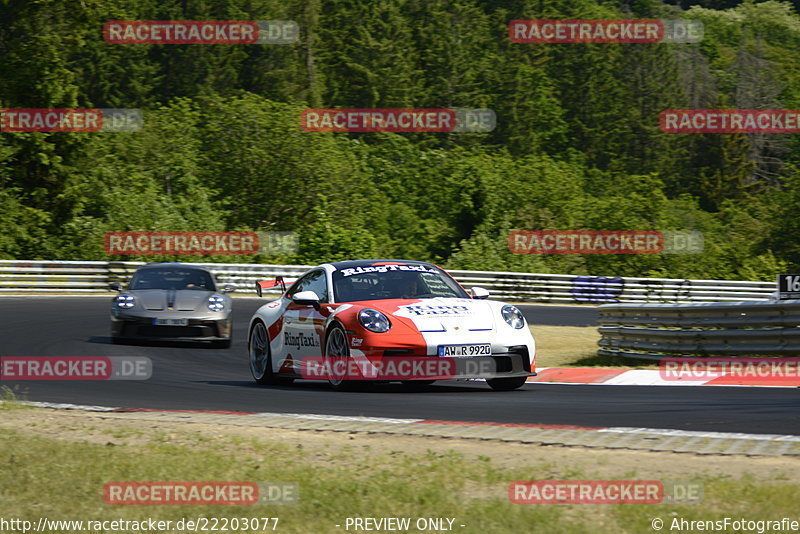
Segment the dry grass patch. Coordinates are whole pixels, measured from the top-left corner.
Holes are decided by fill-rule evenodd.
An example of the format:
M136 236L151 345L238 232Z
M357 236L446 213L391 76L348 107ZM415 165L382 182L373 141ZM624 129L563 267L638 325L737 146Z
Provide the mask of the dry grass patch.
M636 451L604 451L469 440L442 440L437 438L299 431L217 424L165 423L106 415L33 409L6 411L0 419L0 465L4 466L0 484L0 499L5 517L96 520L113 519L140 520L148 517L165 520L203 517L281 517L277 532L343 532L341 525L347 517L455 517L458 533L491 532L595 533L648 532L651 518L719 519L725 517L745 517L752 520L792 517L800 492L800 460L794 458L705 457ZM692 479L705 484L703 503L691 505L514 505L506 497L508 483L515 480L568 479ZM294 506L109 506L103 502L101 488L106 481L149 480L283 481L299 483L301 501Z

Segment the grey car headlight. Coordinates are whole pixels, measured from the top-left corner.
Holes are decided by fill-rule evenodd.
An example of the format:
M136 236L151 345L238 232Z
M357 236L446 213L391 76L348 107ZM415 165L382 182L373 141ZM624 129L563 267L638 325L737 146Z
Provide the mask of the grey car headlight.
M223 310L225 306L224 303L224 298L220 296L216 295L212 295L208 300L208 307L211 311L218 312Z
M516 329L522 328L525 324L524 316L522 314L515 306L509 305L504 305L501 311L503 318L508 325Z
M358 317L360 324L366 329L376 333L383 333L389 330L391 326L391 324L387 317L382 313L373 309L365 309L359 312Z
M135 306L135 298L131 295L122 294L118 296L117 301L117 307L121 309L129 309Z

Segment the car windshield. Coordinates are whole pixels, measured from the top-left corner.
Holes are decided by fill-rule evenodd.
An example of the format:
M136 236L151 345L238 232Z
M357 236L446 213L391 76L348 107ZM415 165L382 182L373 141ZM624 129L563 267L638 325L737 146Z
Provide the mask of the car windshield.
M130 290L146 290L150 289L169 290L192 290L215 291L215 285L211 274L204 270L173 267L153 268L138 271L134 276L130 286Z
M466 292L448 275L439 269L430 266L413 264L411 265L385 265L369 266L341 269L333 273L334 294L336 302L349 302L369 300L432 298L438 297L455 298L469 298Z

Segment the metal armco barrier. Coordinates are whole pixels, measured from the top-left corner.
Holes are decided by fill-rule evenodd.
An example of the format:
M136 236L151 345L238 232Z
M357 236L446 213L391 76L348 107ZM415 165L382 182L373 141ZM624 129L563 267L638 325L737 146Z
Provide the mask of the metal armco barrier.
M125 283L129 281L136 269L147 262L55 261L28 261L0 260L0 293L89 293L112 294L108 284L115 282ZM255 294L254 282L279 276L295 277L307 270L308 266L244 264L192 263L186 265L197 265L209 268L213 271L221 284L235 287L238 292Z
M520 302L566 303L685 302L757 301L768 299L775 290L775 283L769 282L603 277L509 272L463 271L455 270L450 272L464 287L479 286L489 289L495 298ZM112 282L126 282L143 262L61 261L34 261L0 260L0 293L111 293L107 285ZM301 265L283 265L194 263L210 268L223 284L236 287L238 292L254 294L254 282L280 275L294 278L310 267Z
M765 282L642 278L599 277L553 274L470 271L451 270L451 274L466 288L474 285L488 288L494 297L521 302L568 303L585 303L596 304L620 302L686 302L759 301L767 299L777 290L774 282Z
M800 356L800 300L786 301L690 304L673 305L667 304L612 304L599 306L599 331L601 335L599 355L656 360L672 356L756 356L765 355Z

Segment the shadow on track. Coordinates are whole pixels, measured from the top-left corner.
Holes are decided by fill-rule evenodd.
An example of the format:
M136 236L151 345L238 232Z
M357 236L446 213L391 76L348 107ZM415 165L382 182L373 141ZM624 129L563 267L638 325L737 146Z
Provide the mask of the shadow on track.
M122 339L115 341L109 336L92 336L86 339L86 342L92 343L114 345L120 345L175 348L190 348L195 349L199 348L221 350L227 350L214 345L213 342L205 341L185 341L169 340L147 339Z
M489 393L495 395L502 393L522 393L531 389L523 389L507 392L501 392L493 391L486 383L474 382L472 386L447 384L442 381L432 385L412 386L399 383L377 383L373 382L353 391L343 392L336 392L337 395L345 395L354 393L361 394L414 394L425 393L440 394ZM262 389L266 391L297 391L327 394L332 392L330 385L324 381L299 381L289 385L259 385L252 381L194 381L194 383L216 386L228 386L241 387L249 389Z

